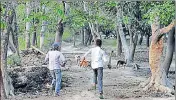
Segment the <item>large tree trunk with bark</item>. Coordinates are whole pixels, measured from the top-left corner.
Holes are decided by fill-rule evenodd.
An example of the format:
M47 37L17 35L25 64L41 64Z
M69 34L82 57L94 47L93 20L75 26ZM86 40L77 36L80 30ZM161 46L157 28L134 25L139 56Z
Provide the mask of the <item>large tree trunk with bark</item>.
M62 38L64 30L63 19L62 18L58 18L58 22L56 31L55 42L59 42L60 44L60 46L59 50L61 50L62 42ZM65 5L65 1L60 1L58 2L62 2L62 3L64 7L62 8L64 8L63 11L65 15L65 8L66 10Z
M32 42L32 46L38 45L37 44L37 33L35 32L37 32L36 28L37 30L37 23L38 23L36 18L34 16L33 19L33 31ZM33 2L33 8L37 7L35 6L35 2ZM36 9L33 9L33 13L36 13Z
M123 50L124 48L125 59L127 63L127 65L128 65L130 61L129 60L129 49L125 35L123 31L122 22L121 18L122 20L122 14L121 7L119 6L117 6L117 21L118 25L117 23L118 29L118 30L122 44ZM118 4L117 3L117 5L118 5Z
M44 34L46 30L46 21L42 21L42 28L40 34L40 47L41 49L44 43Z
M148 35L146 35L146 46L149 47L150 45L150 36Z
M91 33L89 39L88 44L89 45L91 45L93 37Z
M152 25L151 24L152 32L152 38L150 47L149 52L149 62L151 73L151 77L146 81L148 82L141 83L141 86L145 88L144 89L145 91L150 90L154 90L163 92L168 93L174 92L173 91L173 85L168 79L166 75L166 73L164 69L165 66L161 66L161 62L160 62L163 50L163 39L159 36L166 32L166 30L170 29L170 27L159 29L160 28L159 19L160 18L156 17Z
M117 55L119 55L120 56L122 52L122 45L120 37L118 30L116 30L117 38Z
M84 45L84 39L85 41L84 34L85 36L84 32L84 28L82 28L81 31L81 44Z
M9 21L11 21L13 17L9 15L7 25L7 30L3 35L1 39L2 40L1 49L2 50L1 53L2 54L1 57L1 67L2 75L3 83L5 94L4 93L5 98L8 98L10 94L11 95L14 96L14 89L12 85L12 81L10 77L8 76L7 69L7 56L8 46L9 36L11 29L11 25L9 24L13 24Z
M168 76L169 69L172 61L174 49L175 47L175 35L174 37L175 33L175 28L173 28L171 32L170 31L168 37L167 41L168 39L167 44L167 48L166 55L163 65L164 69L165 67L166 75Z
M144 34L142 33L140 34L139 45L141 45L143 41L143 38Z
M40 49L41 49L44 43L44 34L46 30L46 21L44 19L42 22L42 26L40 34ZM42 5L43 14L45 14L45 5Z
M134 39L132 39L132 43L130 45L130 50L129 61L132 62L133 62L134 58L135 50L137 45L138 37L137 32L134 37ZM133 37L132 36L132 38L133 38Z
M55 42L59 42L60 44L60 49L61 51L62 38L64 30L63 26L62 19L61 19L58 24L57 27L55 39Z
M90 31L90 30L87 26L87 29L86 27L84 31L85 37L85 41L84 45L87 46L88 44L89 38L91 34Z
M16 49L16 52L19 57L19 49L18 36L18 30L17 26L18 28L17 23L16 12L13 4L13 10L12 8L13 12L13 15L14 13L13 18L13 26L14 28L13 33L15 33L11 36L13 36L13 43Z
M34 30L32 40L32 46L38 45L37 44L37 35L36 30L37 32L36 27L34 24Z
M73 38L73 44L74 48L76 45L76 33L77 35L76 31L74 31Z
M26 20L27 18L26 27L26 48L30 48L30 23L29 19L30 11L30 1L27 1L26 4Z

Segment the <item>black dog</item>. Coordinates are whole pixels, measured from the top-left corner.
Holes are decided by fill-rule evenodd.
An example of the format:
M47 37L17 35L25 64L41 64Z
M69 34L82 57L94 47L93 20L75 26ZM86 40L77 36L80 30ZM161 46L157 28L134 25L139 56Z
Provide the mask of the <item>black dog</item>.
M117 62L116 68L119 68L121 64L122 67L123 65L125 69L126 63L127 62L120 60Z

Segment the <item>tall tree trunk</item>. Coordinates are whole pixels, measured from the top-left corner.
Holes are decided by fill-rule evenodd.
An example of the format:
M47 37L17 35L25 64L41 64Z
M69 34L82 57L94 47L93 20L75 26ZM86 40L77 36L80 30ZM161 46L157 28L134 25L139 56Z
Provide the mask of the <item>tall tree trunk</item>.
M42 22L42 26L40 34L40 49L41 49L44 43L44 34L46 30L46 21L44 19ZM43 14L45 14L45 5L42 5Z
M141 45L143 41L143 38L144 34L143 33L139 34L141 35L139 41L139 45Z
M36 23L37 25L37 20L34 16L33 18L33 30L32 43L33 46L37 45L37 33L36 35L37 29L36 31L37 26ZM37 7L36 6L34 1L33 4L33 8ZM33 9L33 13L36 13L36 9Z
M119 55L120 56L122 52L122 45L120 37L118 30L116 30L117 38L117 55ZM118 28L117 27L117 29L118 29Z
M159 22L159 18L157 17L156 17L152 25L151 24L152 32L152 38L150 47L149 52L149 63L151 72L151 76L147 81L147 82L141 84L142 87L144 87L144 90L152 90L150 89L163 92L167 92L169 93L173 92L173 85L168 79L166 75L166 71L163 69L165 69L163 65L162 67L160 61L161 60L161 56L163 51L163 39L158 37L160 36L159 35L163 34L163 30L164 31L169 29L160 29L159 31L160 26Z
M150 37L149 35L146 35L146 46L149 47L150 43L150 39L149 41Z
M76 44L76 31L74 31L73 38L73 45L75 48Z
M28 0L26 3L26 16L27 20L26 25L26 48L30 48L30 23L29 19L30 9L30 2Z
M92 34L89 33L90 37L88 43L88 45L91 45L93 37Z
M81 31L81 42L83 46L84 44L84 34L85 36L84 32L84 28L82 28Z
M60 49L61 51L62 39L62 38L64 30L63 21L62 23L63 19L62 18L58 18L58 22L56 31L55 42L59 42L60 44ZM65 5L65 1L61 1L64 7L63 6L64 9L63 10L65 15L65 8L66 10Z
M14 97L14 89L12 85L12 81L10 77L8 76L7 71L7 55L9 39L9 35L11 30L11 25L9 24L13 24L9 21L12 20L13 17L9 15L7 25L7 32L6 32L3 34L1 48L2 46L1 51L2 49L1 54L2 54L1 57L1 68L2 74L3 84L5 93L4 97L5 96L6 99L7 97L8 99L9 95L13 95Z
M4 99L4 96L6 99L7 97L5 97L6 95L5 95L5 88L4 88L4 84L3 84L3 76L2 76L3 71L1 67L3 66L1 65L1 67L0 67L0 85L2 86L0 88L1 88L0 97L1 97L1 99ZM1 7L3 6L1 5L1 1L0 1L0 22L1 22L1 19L2 17L1 16L2 14L1 13L2 13L2 8ZM3 30L0 28L0 39L1 39L0 44L1 44L1 41L2 41L2 32ZM2 45L0 49L0 51L1 51L0 53L1 59L2 59L2 54L5 54L2 52ZM2 27L0 23L0 27ZM1 64L2 64L2 60L1 60ZM2 53L1 52L2 52Z
M162 66L165 68L166 74L168 76L169 69L172 61L173 55L175 44L175 37L174 39L175 35L174 37L175 33L175 28L173 28L171 32L169 32L167 44L167 47L166 56Z
M18 36L18 27L17 29L18 25L17 27L17 21L15 8L13 8L13 15L14 13L13 20L14 27L13 34L14 32L13 37L14 35L13 39L13 43L16 49L16 52L19 57L19 49ZM14 6L13 5L13 7L14 7Z
M130 44L130 50L129 61L132 62L133 62L134 58L134 56L135 50L137 45L138 37L137 33L136 33L133 40L132 39L132 44Z
M40 47L41 49L44 43L44 34L46 30L46 21L42 21L42 27L40 35Z
M37 45L37 35L36 30L37 32L36 27L37 26L34 26L34 30L32 40L32 44L33 46Z
M55 42L59 42L60 44L60 49L61 51L62 38L64 29L63 26L62 19L61 19L58 24L56 32L55 41Z
M117 21L118 25L117 23L118 29L118 30L122 44L123 50L124 48L125 60L127 61L127 65L128 65L130 61L129 60L129 49L126 38L125 37L125 33L124 35L122 24L122 19L121 21L122 17L122 14L120 5L119 7L117 3L117 9L116 7L117 11Z
M90 29L88 27L84 29L85 38L85 42L84 45L87 46L90 38L91 32L90 34Z

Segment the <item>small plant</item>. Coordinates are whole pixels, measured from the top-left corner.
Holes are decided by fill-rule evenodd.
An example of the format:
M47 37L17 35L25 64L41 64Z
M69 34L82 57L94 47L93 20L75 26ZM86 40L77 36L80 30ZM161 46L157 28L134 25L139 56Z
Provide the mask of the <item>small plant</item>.
M7 58L7 64L11 66L20 66L21 65L21 61L20 56L16 55L18 54L14 54L10 56Z

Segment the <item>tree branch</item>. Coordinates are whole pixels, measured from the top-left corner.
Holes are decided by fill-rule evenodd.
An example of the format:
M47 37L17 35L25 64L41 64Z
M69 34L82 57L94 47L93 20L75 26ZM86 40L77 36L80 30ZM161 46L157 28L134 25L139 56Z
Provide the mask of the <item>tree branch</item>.
M173 21L166 27L160 29L160 33L162 34L167 33L173 28L171 27L174 27L176 23L176 19L175 21Z

